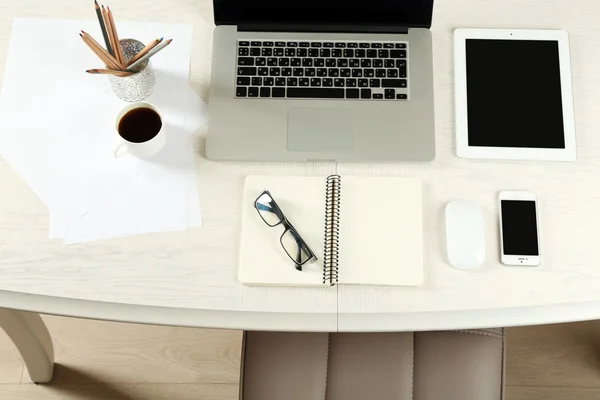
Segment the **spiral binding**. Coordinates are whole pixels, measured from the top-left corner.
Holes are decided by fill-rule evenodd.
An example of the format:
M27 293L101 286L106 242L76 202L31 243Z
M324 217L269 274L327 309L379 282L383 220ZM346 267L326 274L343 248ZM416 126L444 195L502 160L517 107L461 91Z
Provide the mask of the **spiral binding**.
M331 286L335 285L338 281L339 251L339 226L340 218L339 213L340 209L341 189L341 177L338 175L330 175L326 181L326 203L325 218L325 234L323 272L323 283Z

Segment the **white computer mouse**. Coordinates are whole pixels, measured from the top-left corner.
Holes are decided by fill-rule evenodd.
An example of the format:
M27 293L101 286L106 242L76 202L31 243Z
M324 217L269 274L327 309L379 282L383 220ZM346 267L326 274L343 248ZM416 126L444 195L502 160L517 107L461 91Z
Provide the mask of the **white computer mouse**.
M450 264L456 268L461 269L475 269L481 266L485 258L485 238L483 213L480 206L472 202L464 200L456 200L448 203L445 208L446 230L446 237L448 257Z

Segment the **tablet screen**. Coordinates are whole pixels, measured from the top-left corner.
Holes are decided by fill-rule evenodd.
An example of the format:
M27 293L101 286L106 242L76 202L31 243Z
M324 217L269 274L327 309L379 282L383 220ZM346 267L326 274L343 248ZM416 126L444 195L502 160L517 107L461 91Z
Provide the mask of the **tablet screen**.
M558 41L475 39L466 39L467 96L468 112L468 146L558 149L565 149L565 141L559 61Z

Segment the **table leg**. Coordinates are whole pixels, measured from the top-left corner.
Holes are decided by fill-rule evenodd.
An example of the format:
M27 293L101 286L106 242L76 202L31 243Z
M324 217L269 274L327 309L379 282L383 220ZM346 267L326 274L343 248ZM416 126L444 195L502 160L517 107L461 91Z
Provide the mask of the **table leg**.
M54 364L54 353L52 341L50 334L39 314L0 308L0 327L4 330L15 345L20 353L28 370L32 382L37 383L47 383L52 379Z

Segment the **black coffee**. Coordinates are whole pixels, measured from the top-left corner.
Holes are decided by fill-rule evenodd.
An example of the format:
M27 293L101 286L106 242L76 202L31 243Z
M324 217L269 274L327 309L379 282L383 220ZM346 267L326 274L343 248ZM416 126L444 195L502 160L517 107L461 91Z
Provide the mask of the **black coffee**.
M118 126L118 131L121 137L130 142L137 143L141 143L149 141L157 135L161 129L162 123L160 116L157 112L149 108L137 108L127 112L121 119Z

